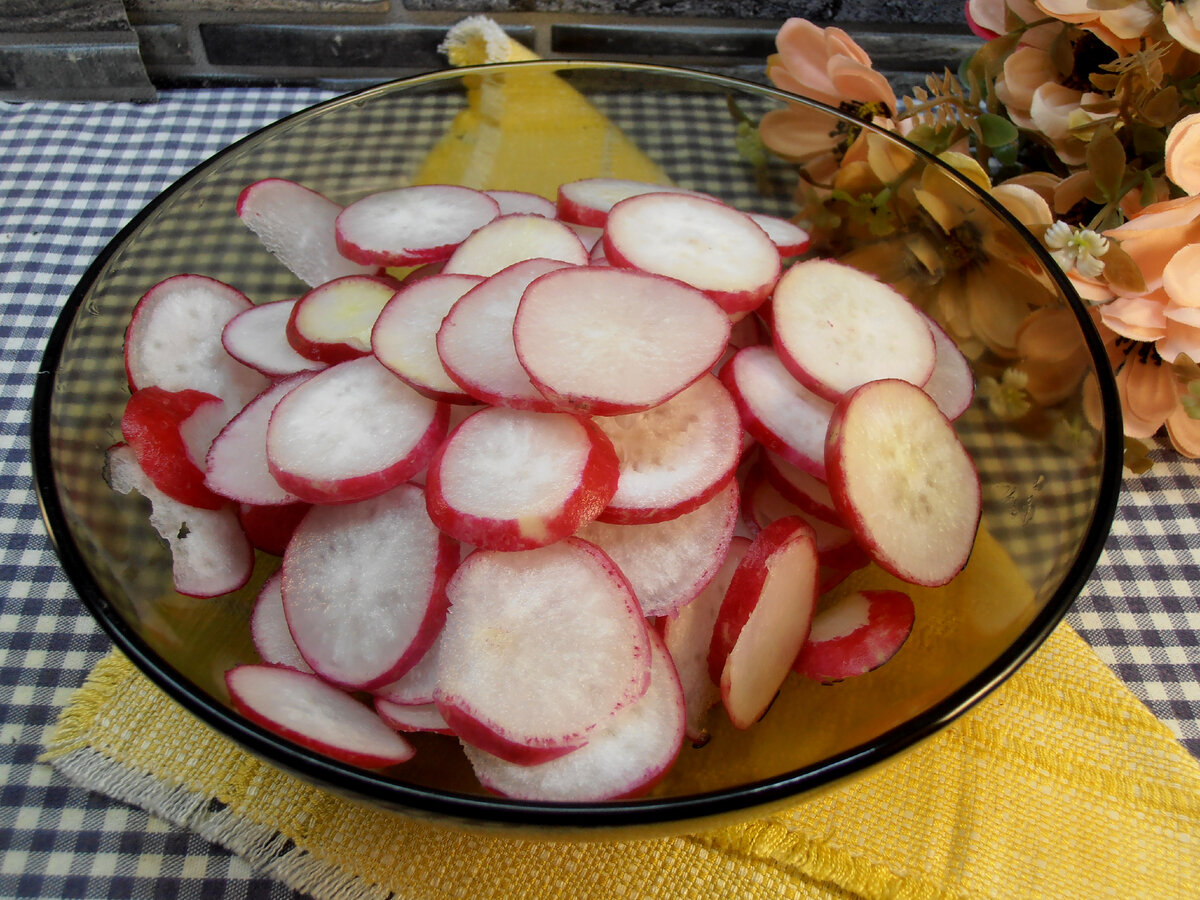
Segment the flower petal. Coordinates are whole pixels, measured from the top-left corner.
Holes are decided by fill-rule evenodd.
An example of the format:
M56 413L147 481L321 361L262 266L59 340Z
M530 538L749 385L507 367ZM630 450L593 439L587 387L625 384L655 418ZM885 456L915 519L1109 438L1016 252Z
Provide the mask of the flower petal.
M1182 455L1193 459L1200 458L1200 419L1192 419L1181 405L1168 416L1166 423L1168 434L1175 449Z
M1121 400L1126 435L1136 438L1146 438L1157 432L1178 402L1177 392L1170 369L1157 363L1144 362L1136 358L1130 358L1115 376Z
M1173 305L1183 307L1200 308L1200 244L1190 244L1177 251L1163 269L1162 276L1162 286Z
M1166 335L1165 304L1142 297L1128 298L1119 297L1100 308L1100 314L1103 322L1114 331L1123 336L1134 340L1154 341Z

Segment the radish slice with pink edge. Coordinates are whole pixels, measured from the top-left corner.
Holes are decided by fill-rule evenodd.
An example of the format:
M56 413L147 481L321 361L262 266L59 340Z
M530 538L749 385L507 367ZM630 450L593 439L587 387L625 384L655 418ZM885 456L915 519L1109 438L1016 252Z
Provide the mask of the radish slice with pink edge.
M448 724L467 743L518 764L530 764L564 755L586 744L591 733L613 713L645 694L651 678L651 639L632 591L622 573L598 547L574 537L539 549L509 553L477 550L464 560L447 587L451 605L442 638L436 701Z
M126 404L120 424L122 436L137 458L139 466L157 488L180 503L208 509L218 509L225 504L225 498L215 495L206 484L202 456L199 464L186 436L196 428L189 429L186 423L194 417L205 419L215 417L223 421L226 415L223 401L214 395L195 390L169 391L154 385L133 392ZM211 426L203 426L200 430L207 432Z
M709 501L735 473L742 446L742 428L737 408L729 393L715 376L707 375L664 403L643 412L594 419L595 424L611 439L621 465L616 493L598 520L616 524L652 523L674 518Z
M429 514L438 527L457 539L481 548L513 551L545 546L572 534L599 514L613 496L618 480L618 461L610 441L592 422L563 413L541 413L490 406L467 418L448 438L435 455L425 476Z
M289 392L276 406L267 428L266 442L269 471L284 489L311 503L351 502L379 494L409 479L423 468L446 435L448 407L421 395L397 378L372 356L341 363L319 372Z
M925 384L933 371L936 355L934 339L926 318L904 295L869 274L834 260L817 259L795 264L778 280L771 303L774 344L780 360L792 375L813 392L833 402L862 383L896 377L919 386Z
M426 512L423 492L416 485L403 485L383 495L354 504L314 507L300 523L283 557L281 585L284 609L294 642L308 664L326 680L343 688L368 690L396 680L415 665L433 644L444 622L447 604L445 586L458 561L458 546L431 523Z
M843 522L841 515L837 510L827 484L813 475L774 453L766 450L762 456L763 471L768 481L784 498L812 516L836 524Z
M770 346L756 345L740 349L721 370L720 377L738 405L746 431L766 448L818 478L825 478L824 444L834 405L813 393L792 377Z
M517 310L512 332L518 357L538 391L563 406L600 415L614 415L645 410L668 400L704 375L722 354L732 326L719 307L701 292L678 281L634 271L603 267L571 267L547 274L528 285Z
M454 304L467 292L484 280L477 276L435 274L404 286L392 296L378 316L371 333L371 347L377 359L418 392L436 400L453 403L475 403L475 398L463 391L448 375L438 354L437 335L444 319Z
M610 210L620 201L646 193L679 193L697 196L708 196L678 187L624 179L597 177L568 182L560 185L557 192L556 203L558 218L570 223L595 228L604 228Z
M567 263L556 260L534 258L517 263L489 277L481 284L464 294L443 319L436 336L436 347L441 363L449 378L465 392L482 402L514 408L548 412L555 411L555 406L535 388L518 358L513 339L513 323L523 293L531 282L542 275L567 267Z
M588 250L578 236L564 223L535 214L513 214L497 218L467 237L448 260L443 270L444 274L467 274L487 277L516 263L533 258L557 259L573 265L586 265L588 261Z
M464 751L482 785L493 792L516 799L546 802L593 802L643 795L671 768L682 746L685 730L685 707L682 689L670 656L657 635L650 633L652 657L649 689L640 699L611 715L593 730L586 745L564 756L534 765L516 765L464 743Z
M768 526L754 540L732 578L715 625L708 658L710 675L720 683L722 701L733 725L741 730L750 727L765 713L785 679L809 634L818 592L818 565L814 534L806 522L797 518L784 518Z
M709 710L720 702L720 689L710 675L708 665L708 653L716 620L733 575L750 545L750 539L739 536L733 538L721 567L715 576L696 598L679 610L676 616L665 618L663 625L664 642L674 661L684 692L687 717L687 737L699 746L710 738L706 725Z
M367 768L382 768L406 762L415 754L412 746L384 723L376 713L352 697L311 674L280 666L260 665L241 665L227 671L225 679L235 709L256 724L304 747L351 765Z
M371 331L381 311L397 290L399 284L389 277L359 275L337 279L318 286L301 297L293 307L286 326L286 333L289 344L304 357L326 363L333 364L368 355L371 351Z
M265 248L278 258L283 265L304 283L314 286L345 275L368 274L377 271L377 266L352 262L339 252L335 237L335 221L342 209L340 205L318 193L295 182L278 178L269 178L255 182L244 189L237 200L236 215L260 240Z
M394 730L400 732L429 732L448 735L454 734L435 704L409 705L396 704L377 695L373 700L375 711L386 724Z
M965 565L972 550L981 515L981 487L975 465L948 420L924 391L902 380L889 379L869 383L854 390L836 406L831 422L827 442L828 484L839 510L861 545L881 567L907 582L936 587L950 581Z
M433 703L437 682L438 661L441 647L441 631L430 647L416 664L397 680L373 689L372 693L377 697L396 705L419 706Z
M719 493L699 508L667 521L650 524L615 525L593 522L579 532L579 536L596 544L611 557L628 579L646 616L670 615L692 600L716 574L727 551L738 521L738 485L731 478Z
M770 294L780 276L781 260L778 248L759 226L743 213L717 200L683 194L655 193L636 196L616 204L609 213L603 238L606 257L610 265L635 269L684 281L705 292L730 315L756 309Z
M281 557L300 520L312 505L303 501L281 505L239 504L237 513L239 521L253 547L271 555Z
M914 604L907 594L892 590L864 590L846 595L815 615L809 636L793 667L796 672L806 677L827 683L858 676L879 668L897 653L911 633L915 618Z
M969 362L953 340L937 322L927 316L926 320L932 332L935 341L936 357L934 368L923 388L933 399L945 416L952 421L960 417L973 402L975 390L974 374Z
M529 214L538 215L552 219L557 215L555 203L545 197L529 192L513 190L485 190L486 194L498 203L500 216L515 214Z
M255 649L264 663L284 666L311 673L312 669L304 659L293 640L284 611L281 588L282 572L277 570L263 584L256 598L250 619L250 633Z
M222 343L228 353L242 363L269 377L283 377L303 371L314 371L324 367L324 363L304 357L288 342L287 325L297 299L288 299L261 304L236 315L227 323L222 332Z
M215 511L182 504L160 491L140 468L133 450L123 443L110 447L106 455L107 482L117 493L126 494L135 491L151 503L150 524L170 547L174 586L179 593L196 597L216 597L239 589L250 579L254 561L253 550L240 526L234 509L229 504Z
M580 239L589 253L589 263L593 260L593 255L602 244L603 229L599 228L571 223L567 223L570 228Z
M811 243L810 233L789 220L775 216L752 212L747 214L751 220L763 230L776 246L781 256L785 258L798 255L807 251Z
M348 258L360 263L387 266L411 266L448 259L457 247L467 236L499 215L499 204L481 191L459 186L438 184L410 186L371 194L348 205L338 216L336 222L336 238L339 251Z

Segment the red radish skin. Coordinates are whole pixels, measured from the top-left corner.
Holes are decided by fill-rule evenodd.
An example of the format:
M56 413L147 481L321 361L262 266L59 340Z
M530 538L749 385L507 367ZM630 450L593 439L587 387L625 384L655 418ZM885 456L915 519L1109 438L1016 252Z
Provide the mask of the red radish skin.
M841 516L838 512L826 483L780 456L767 450L762 457L763 471L771 485L787 500L812 516L836 524L841 524Z
M324 367L324 363L302 356L287 340L287 326L297 299L288 299L261 304L236 315L227 323L222 332L222 343L228 353L243 364L271 378L284 377L304 371L314 371Z
M122 437L135 453L139 466L159 490L183 504L208 509L220 509L226 500L212 492L204 483L204 469L191 458L183 432L184 422L205 406L223 406L221 399L205 392L191 390L169 391L152 385L134 392L127 402L121 422Z
M584 266L588 261L588 249L571 228L564 223L535 214L513 214L500 217L482 227L463 241L447 262L443 272L447 274L464 274L487 277L518 263L533 258L543 258L559 260L571 265Z
M312 673L312 669L303 658L291 636L283 606L281 586L282 573L278 570L265 581L256 598L250 621L250 633L255 648L264 663L291 667L300 671Z
M281 558L299 522L312 506L304 501L281 505L271 505L239 504L237 513L239 522L252 545L255 549Z
M417 663L396 681L381 686L371 691L375 696L392 704L407 706L422 706L434 703L434 697L437 684L437 670L441 644L441 632L430 647Z
M376 695L373 702L376 712L385 723L394 730L400 732L429 732L447 735L455 735L435 704L413 705L396 704Z
M286 336L289 343L302 357L331 365L371 354L371 331L381 311L400 286L394 279L381 276L349 276L319 285L300 298L291 311L286 327Z
M776 246L782 258L787 258L804 254L809 248L812 239L807 231L789 220L774 216L758 213L748 213L749 218L764 231Z
M559 186L556 198L557 216L564 221L587 227L601 229L605 226L609 211L620 201L646 193L682 193L697 196L707 196L677 187L624 179L597 177L565 183Z
M556 207L554 202L539 195L524 191L508 190L486 190L486 194L498 203L500 216L512 214L533 214L552 219L556 217Z
M810 634L793 667L798 674L826 683L834 682L861 675L879 668L898 652L913 629L915 614L913 602L907 594L891 590L865 590L849 594L817 614L814 618Z
M854 533L848 529L843 521L834 522L812 515L783 496L771 483L763 467L755 466L746 476L742 500L745 520L752 531L762 530L772 522L789 516L803 518L813 528L820 565L833 568L854 570L867 564L871 560L857 542Z

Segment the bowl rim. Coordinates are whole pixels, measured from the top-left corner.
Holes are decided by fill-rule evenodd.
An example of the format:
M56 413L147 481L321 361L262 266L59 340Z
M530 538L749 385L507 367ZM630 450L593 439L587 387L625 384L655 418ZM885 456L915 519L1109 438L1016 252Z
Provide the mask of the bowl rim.
M1023 236L1061 292L1077 320L1098 375L1096 379L1105 416L1099 490L1083 539L1054 593L1017 638L986 667L941 701L863 744L845 750L824 761L755 782L687 796L575 803L529 802L488 795L465 794L403 783L369 770L344 765L278 737L247 720L187 679L114 613L76 543L59 500L50 447L51 404L59 365L69 332L91 288L112 257L160 206L224 159L276 131L345 106L413 87L507 69L614 72L676 77L813 107L844 118L846 114L828 105L736 77L665 65L587 60L551 59L443 69L337 95L287 115L250 133L202 161L165 188L116 233L82 275L60 313L45 346L32 397L30 440L34 487L43 522L64 571L85 607L113 642L152 682L197 718L256 755L320 786L407 812L472 827L503 826L577 830L588 838L603 830L633 826L678 826L795 801L894 757L947 726L999 686L1031 656L1056 627L1089 578L1107 540L1120 496L1123 437L1115 382L1099 335L1071 283L1038 241L997 201L936 157L899 136L866 122L863 127L895 140L972 191L991 212Z

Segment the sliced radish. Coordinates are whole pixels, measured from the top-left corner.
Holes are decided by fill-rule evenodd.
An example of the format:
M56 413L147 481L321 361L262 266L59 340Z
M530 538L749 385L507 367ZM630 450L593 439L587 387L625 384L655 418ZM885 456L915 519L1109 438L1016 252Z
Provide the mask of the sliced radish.
M421 706L433 703L437 682L437 675L441 644L441 632L418 662L397 680L373 689L372 694L392 704L410 706Z
M449 735L455 734L435 704L431 703L420 705L404 705L391 702L377 695L373 701L376 712L389 727L400 732L430 732Z
M415 754L411 745L388 726L368 707L313 675L285 667L265 665L241 665L227 671L225 681L235 708L253 722L300 745L348 764L368 768L381 768L405 762Z
M629 580L646 616L670 615L692 600L716 574L726 554L738 520L738 485L731 478L722 490L701 507L670 520L651 524L615 525L594 522L581 530L579 536L596 544L610 556Z
M742 446L742 428L737 408L729 393L715 376L707 375L664 403L645 411L612 417L596 417L595 422L613 442L621 466L616 493L598 519L616 524L648 523L668 520L696 508L712 498L735 473Z
M554 202L539 195L524 191L506 190L486 190L486 194L498 203L500 215L519 214L533 214L552 219L556 217L556 206Z
M316 507L301 521L282 559L282 601L292 637L307 663L327 681L346 688L365 690L395 681L423 657L443 625L447 604L445 585L458 560L458 547L428 519L422 490L414 485L403 485L383 495L354 504Z
M455 249L467 236L499 215L499 203L480 191L453 185L417 185L372 194L350 204L336 218L336 237L338 249L346 257L360 263L387 266L411 266L448 259Z
M287 394L277 405L268 425L266 442L269 471L284 489L312 503L352 502L382 493L422 470L445 436L449 408L415 392L371 356L338 364L316 374Z
M442 271L447 274L466 274L486 277L494 274L516 263L533 258L557 259L573 265L586 265L588 261L588 250L576 234L564 223L536 214L509 214L495 219L466 238L449 259Z
M768 526L754 540L732 578L715 625L708 658L710 677L720 682L722 702L735 728L748 728L763 715L777 693L808 636L818 593L818 565L814 534L806 522L797 518L784 518Z
M282 572L278 570L265 581L256 598L250 621L251 638L255 648L264 663L286 666L305 672L313 671L300 653L291 635L284 610L281 590Z
M121 432L124 440L132 449L142 470L160 490L180 503L207 509L219 509L226 502L206 486L203 466L196 462L185 438L184 425L193 416L205 414L205 409L215 407L217 416L223 416L224 402L214 395L195 390L169 391L157 386L150 386L133 392L126 404L121 423Z
M237 314L226 324L222 332L222 343L228 353L242 363L269 377L282 377L304 371L314 371L324 367L324 363L302 356L288 341L286 329L297 299L290 299L261 304Z
M547 547L514 553L476 551L462 563L448 586L451 606L442 639L436 702L451 727L464 741L514 763L529 764L567 754L586 743L592 731L618 709L629 705L647 692L651 671L651 639L629 583L603 552L585 541L569 538Z
M932 374L936 354L933 336L925 316L902 294L867 273L835 261L819 259L795 264L780 278L772 299L772 318L775 347L781 361L791 374L817 395L834 402L861 383L895 377L922 386Z
M843 520L837 509L827 484L810 473L773 452L767 451L762 456L763 471L771 485L786 499L810 515L837 524Z
M830 490L840 511L860 543L880 566L903 580L932 587L948 582L963 568L971 552L981 514L981 488L976 468L953 428L932 399L919 388L896 378L867 383L849 394L836 406L830 425L826 454Z
M961 416L973 402L975 389L974 374L968 361L953 340L935 320L926 318L935 340L936 356L934 368L923 388L934 400L945 416L952 421Z
M431 462L426 477L428 509L437 526L464 543L492 550L522 550L543 546L566 537L596 517L613 496L618 481L618 461L610 440L591 422L563 413L542 413L494 407L481 410L465 420L443 444Z
M702 290L730 314L756 309L769 295L780 275L781 263L778 247L747 215L717 200L684 194L654 193L639 195L616 204L609 213L603 238L607 260L612 266L627 267L680 280Z
M613 714L593 730L586 745L570 754L535 765L521 765L509 762L464 743L464 750L482 786L499 794L523 800L558 802L592 802L640 795L654 785L674 763L683 742L685 721L683 692L671 658L658 635L651 633L652 663L649 689L640 699Z
M392 278L359 275L341 278L320 285L301 297L294 306L286 326L286 333L289 344L304 357L325 363L332 364L364 356L371 352L371 331L379 314L397 290L398 284Z
M555 406L534 387L518 358L513 341L513 322L523 293L531 282L542 275L567 267L567 262L536 258L517 263L495 274L465 294L446 315L436 335L436 350L447 374L461 389L482 402L522 409L553 412Z
M124 494L135 491L151 503L150 524L167 543L171 551L174 586L179 593L197 597L214 597L237 590L247 583L252 571L254 560L253 550L240 526L234 509L228 505L216 510L203 509L180 503L159 490L139 466L133 450L123 443L110 448L106 455L107 480L114 491Z
M571 223L566 223L582 242L589 255L589 264L593 260L593 255L602 244L603 229L589 226Z
M268 178L249 185L239 196L236 209L238 217L283 264L304 283L314 286L345 275L367 274L378 270L376 266L356 263L340 255L335 238L335 221L343 207L320 194L294 182L278 178Z
M444 318L459 298L483 280L476 276L436 274L407 284L394 294L380 313L371 333L371 347L378 360L420 393L439 401L458 403L474 403L474 398L462 390L448 375L438 354L437 335Z
M779 217L753 212L748 214L749 218L764 231L776 246L781 256L785 258L802 254L808 250L812 239L807 231L789 220Z
M893 657L907 639L913 628L915 614L913 602L906 593L890 590L865 590L849 594L815 615L809 636L794 664L794 670L801 675L824 682L832 682L864 674L881 666Z
M840 518L835 523L815 516L785 498L766 477L763 469L756 467L747 476L743 492L744 517L754 530L762 530L776 520L787 517L803 518L813 529L820 563L824 566L846 570L861 568L871 560L858 544L854 533L848 529Z
M596 228L603 228L612 207L623 200L646 193L679 193L705 196L677 187L624 179L597 177L566 183L559 186L556 201L558 217L566 222Z
M638 272L604 267L573 267L546 274L527 287L514 320L513 335L518 357L536 387L550 399L566 406L606 416L646 410L667 400L704 375L720 357L730 333L730 323L719 307L701 292L679 282Z
M239 504L237 513L239 521L247 537L255 549L281 558L287 545L300 521L311 507L306 501L279 505Z

